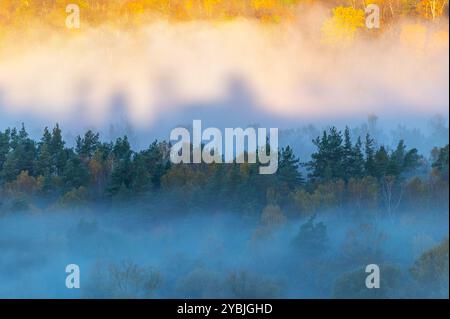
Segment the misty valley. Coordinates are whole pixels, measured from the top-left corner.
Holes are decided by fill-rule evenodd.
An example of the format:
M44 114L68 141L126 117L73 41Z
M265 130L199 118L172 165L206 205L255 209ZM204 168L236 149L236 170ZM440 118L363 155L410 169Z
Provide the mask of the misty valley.
M448 275L445 264L448 241L442 242L448 234L448 225L434 221L432 217L412 217L405 215L394 220L363 221L357 222L322 216L319 221L297 220L270 229L260 221L244 221L238 215L218 214L169 219L158 217L140 216L129 211L99 213L100 208L87 212L79 213L56 211L46 215L3 217L1 228L1 257L2 282L1 297L102 298L362 298L408 298L430 297L445 298L448 294ZM72 262L80 266L80 289L67 289L65 283L66 276L65 267ZM381 278L380 289L366 289L366 264L379 264ZM321 225L325 225L326 232L320 231Z
M449 0L32 0L0 0L0 304L10 303L15 314L22 309L37 311L35 300L32 307L19 307L9 299L145 299L128 308L128 302L99 303L103 317L105 307L125 317L142 305L146 314L215 316L271 317L286 311L302 316L310 303L316 316L323 310L337 311L341 304L346 314L385 313L383 306L361 313L341 302L326 307L296 299L416 299L408 304L401 302L402 314L420 307L419 299L449 299ZM49 307L60 314L57 304L67 309L67 300ZM86 313L78 304L69 311ZM437 307L423 307L427 314Z

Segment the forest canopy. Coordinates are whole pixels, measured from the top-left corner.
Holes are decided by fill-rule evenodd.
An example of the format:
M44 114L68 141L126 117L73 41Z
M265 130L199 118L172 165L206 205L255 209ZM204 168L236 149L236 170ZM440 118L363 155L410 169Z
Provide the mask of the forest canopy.
M343 132L332 126L313 141L315 149L310 159L299 159L289 145L279 151L278 171L273 175L259 175L259 164L171 164L170 159L170 144L165 141L154 141L148 148L134 152L126 135L112 142L103 142L99 134L90 130L76 138L75 147L67 147L58 124L53 129L45 128L41 138L38 142L30 138L25 127L8 129L0 133L0 210L25 210L49 207L78 207L89 203L131 201L143 203L166 201L166 208L183 207L238 211L258 215L268 205L297 216L310 215L318 211L333 207L345 208L351 212L385 210L389 215L402 208L415 209L448 205L448 146L434 148L430 157L422 155L415 149L409 149L401 139L394 149L379 144L368 134L353 141L348 127Z

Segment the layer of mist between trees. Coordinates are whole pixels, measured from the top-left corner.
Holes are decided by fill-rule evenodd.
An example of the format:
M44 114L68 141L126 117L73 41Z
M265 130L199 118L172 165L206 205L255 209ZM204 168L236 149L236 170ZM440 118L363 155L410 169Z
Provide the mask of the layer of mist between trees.
M280 150L278 173L268 176L258 175L258 164L172 165L168 159L169 143L156 141L147 149L133 153L126 135L112 143L101 142L99 135L91 131L77 138L75 149L66 147L59 126L51 130L46 129L39 143L31 139L25 129L8 129L0 133L0 201L1 297L12 297L159 298L163 297L300 298L354 297L359 298L389 298L448 297L448 146L435 145L432 154L423 156L400 140L394 149L378 144L369 134L352 140L350 128L343 131L330 127L313 140L314 152L309 160L297 158L289 145ZM81 290L68 290L65 286L65 266L72 262L81 266ZM373 263L380 265L382 289L365 289L365 266Z

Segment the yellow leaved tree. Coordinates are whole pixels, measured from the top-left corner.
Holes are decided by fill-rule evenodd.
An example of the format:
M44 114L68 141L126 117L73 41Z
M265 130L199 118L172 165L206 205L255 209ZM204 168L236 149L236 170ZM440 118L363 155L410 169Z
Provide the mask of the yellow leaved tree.
M365 14L363 10L350 7L344 7L340 6L333 9L333 15L330 19L326 20L322 28L322 43L335 46L346 46L352 43L359 29L363 27L365 22Z
M446 8L449 4L448 0L422 0L418 3L417 7L417 11L424 17L431 20L434 20L442 16L445 12Z

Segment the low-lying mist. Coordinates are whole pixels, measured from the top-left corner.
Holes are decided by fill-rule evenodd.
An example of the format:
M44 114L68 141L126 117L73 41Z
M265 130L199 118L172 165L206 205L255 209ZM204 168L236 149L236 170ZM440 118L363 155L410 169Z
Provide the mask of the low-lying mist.
M448 214L444 212L399 213L390 218L380 216L344 218L339 210L299 219L289 219L264 216L260 218L244 216L229 212L203 212L189 216L177 213L161 215L155 212L138 212L131 209L94 207L81 211L55 211L44 213L16 213L0 217L0 297L7 298L207 298L322 298L354 297L359 298L408 298L429 297L448 298L448 240L446 248L447 274L438 272L443 270L432 265L437 273L423 283L424 264L414 264L422 254L448 238ZM365 267L369 264L378 264L381 271L381 289L367 289L365 285ZM65 267L69 264L80 265L81 289L67 289L65 285L66 274Z

